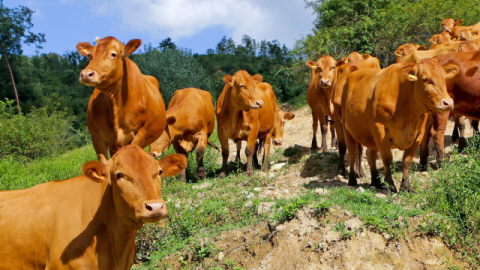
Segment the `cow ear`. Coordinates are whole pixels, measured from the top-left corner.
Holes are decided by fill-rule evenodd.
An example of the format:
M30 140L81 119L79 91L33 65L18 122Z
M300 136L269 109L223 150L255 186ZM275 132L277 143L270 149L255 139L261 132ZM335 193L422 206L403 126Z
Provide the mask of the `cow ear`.
M223 81L227 84L231 84L229 85L233 86L233 77L230 75L226 75L223 77Z
M142 43L143 42L139 39L131 39L127 44L124 49L124 56L127 57L138 49L138 48Z
M82 171L84 175L93 180L96 182L101 182L105 181L109 178L108 175L108 168L102 162L96 161L89 161L82 166Z
M315 69L319 66L316 66L316 62L311 60L307 62L306 65L312 69Z
M168 118L167 116L166 123L168 125L172 125L176 122L176 118L173 116L169 116Z
M423 45L416 45L418 51L422 50L426 50L426 47Z
M86 57L90 57L93 47L90 43L86 42L79 42L76 47L79 53L84 56Z
M449 79L455 76L459 71L459 67L457 65L451 64L449 64L445 66L442 66L446 73L446 79Z
M294 119L295 115L295 114L291 112L288 112L284 114L284 117L286 120L290 120Z
M107 165L108 161L108 160L103 154L99 154L98 157L99 160L102 164Z
M346 57L343 57L343 58L338 61L337 61L336 65L337 67L342 65L346 63L346 60L344 58Z
M158 161L159 164L162 171L161 170L160 176L163 177L168 177L176 175L183 171L186 168L187 164L187 157L181 154L170 154Z
M259 74L255 74L257 75L252 76L252 78L256 84L261 83L263 80L263 76Z
M411 67L407 67L409 68L404 69L403 74L407 79L407 80L412 81L412 82L417 81L418 77L417 79L416 71Z
M464 20L460 19L456 21L454 26L460 26L463 21Z

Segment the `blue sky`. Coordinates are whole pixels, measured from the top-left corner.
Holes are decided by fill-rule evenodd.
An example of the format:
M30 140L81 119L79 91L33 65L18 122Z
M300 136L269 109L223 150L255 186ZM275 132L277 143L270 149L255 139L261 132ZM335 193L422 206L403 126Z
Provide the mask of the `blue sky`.
M205 53L208 48L214 48L223 36L232 37L236 43L240 43L243 34L247 34L258 41L279 39L277 40L291 49L297 40L310 33L313 26L314 16L311 9L305 9L304 0L117 0L3 0L4 5L11 8L21 5L28 7L36 12L33 16L33 33L45 33L47 41L40 53L55 52L61 54L65 52L75 50L76 43L84 41L93 42L95 37L113 36L123 42L136 38L141 38L144 44L152 43L156 47L165 37L170 37L178 46L191 49L195 53ZM36 47L23 45L24 54L29 55L35 54Z

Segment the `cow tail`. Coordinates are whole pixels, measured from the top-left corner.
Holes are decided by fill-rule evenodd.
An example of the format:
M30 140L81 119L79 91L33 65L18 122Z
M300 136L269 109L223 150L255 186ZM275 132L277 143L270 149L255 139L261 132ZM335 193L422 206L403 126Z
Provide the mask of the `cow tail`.
M207 140L207 144L219 151L220 151L220 148L214 144L214 143L209 140Z

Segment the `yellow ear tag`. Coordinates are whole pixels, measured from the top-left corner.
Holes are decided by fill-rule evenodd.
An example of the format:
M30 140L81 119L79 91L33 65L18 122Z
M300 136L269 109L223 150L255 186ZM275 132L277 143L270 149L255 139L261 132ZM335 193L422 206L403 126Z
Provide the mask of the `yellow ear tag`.
M312 66L312 68L317 68L319 66Z
M416 79L418 78L414 75L411 74L408 76L412 79Z
M451 39L454 41L457 39L455 38Z
M396 56L401 57L403 56L399 54L395 54L397 55Z
M472 35L475 36L477 36L477 34Z
M348 59L344 61L346 62L344 63L348 63Z

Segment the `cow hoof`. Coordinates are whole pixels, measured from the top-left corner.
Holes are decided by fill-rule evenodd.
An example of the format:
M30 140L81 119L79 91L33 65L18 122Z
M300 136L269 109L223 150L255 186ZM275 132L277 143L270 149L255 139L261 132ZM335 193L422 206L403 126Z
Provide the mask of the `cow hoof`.
M196 180L199 181L201 181L205 179L206 178L206 174L205 170L200 170L202 171L198 171L196 176Z

